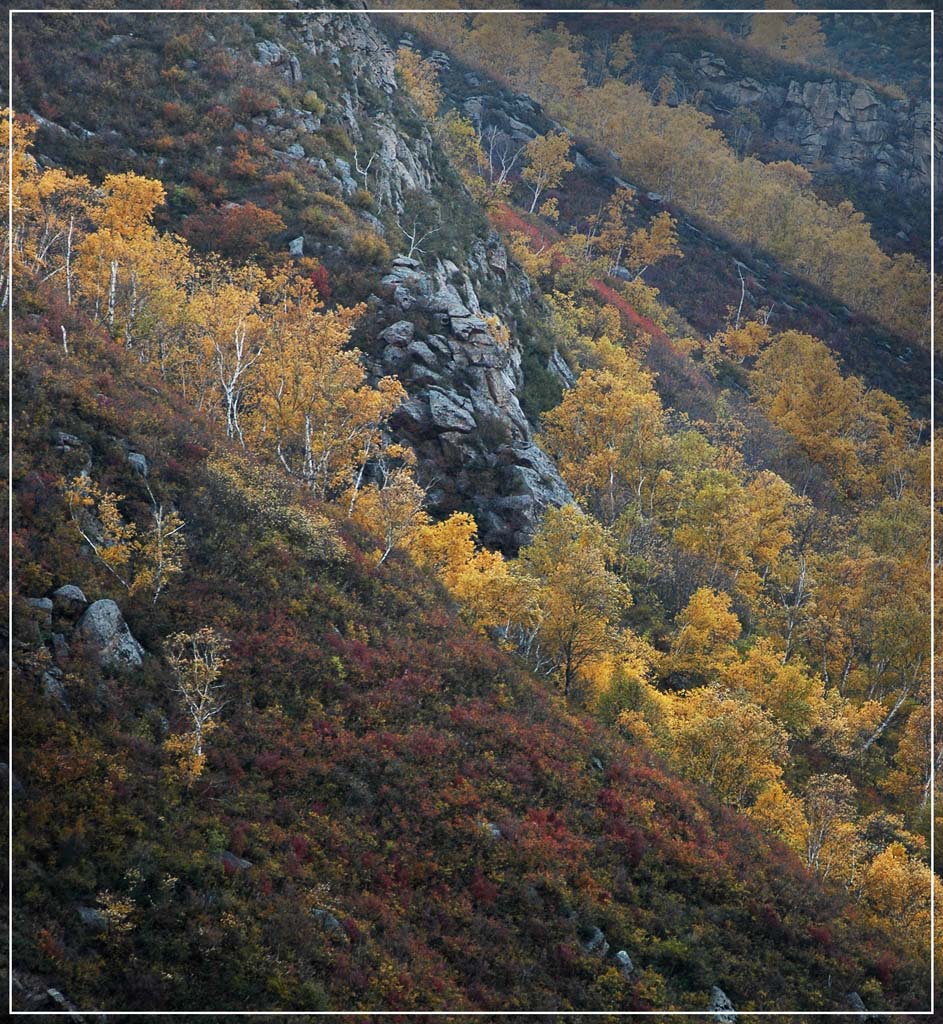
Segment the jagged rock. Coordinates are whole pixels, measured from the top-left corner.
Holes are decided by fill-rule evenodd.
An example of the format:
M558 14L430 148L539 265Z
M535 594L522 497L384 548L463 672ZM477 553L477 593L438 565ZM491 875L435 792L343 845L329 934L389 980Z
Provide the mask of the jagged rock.
M62 431L57 431L55 435L55 443L60 448L68 449L85 447L85 442L80 438L73 434Z
M703 76L709 79L726 78L728 73L728 66L726 61L722 57L706 52L702 52L701 56L693 62L695 69Z
M708 1011L715 1014L715 1020L720 1024L735 1024L736 1016L733 1005L722 989L715 985L711 988L708 1007Z
M340 182L346 195L349 195L356 191L358 187L357 183L351 175L351 168L348 162L340 158L334 158L334 165L340 176Z
M34 611L35 618L43 625L52 625L53 601L49 598L28 598L27 603Z
M91 930L100 932L107 930L108 924L107 920L103 914L98 910L94 908L80 905L77 909L77 914L82 924Z
M474 430L476 426L476 421L469 407L470 403L456 395L437 389L430 389L428 396L430 418L435 426L445 431L465 432Z
M634 965L628 953L624 950L620 950L615 954L615 958L622 976L627 979L634 973Z
M451 331L455 336L464 341L468 341L477 335L488 334L488 325L485 320L478 316L472 315L466 308L464 314L450 315L450 323Z
M239 857L230 851L226 850L217 856L224 868L231 872L240 871L247 871L253 866L251 861L243 858Z
M855 1012L863 1015L858 1019L864 1022L876 1020L880 1019L879 1015L867 1013L867 1008L859 994L855 991L851 991L846 997L848 1006Z
M280 67L285 77L292 82L300 82L302 77L300 63L297 57L278 44L270 40L262 40L256 43L256 50L259 64L263 66L275 66Z
M508 262L507 253L503 245L499 244L488 249L488 262L490 266L494 271L502 276L506 275L508 270Z
M609 944L606 939L604 934L599 928L594 926L589 931L586 938L582 941L582 945L585 952L589 954L604 957L609 949Z
M527 441L507 446L515 461L506 467L509 471L508 477L518 488L517 493L524 493L538 503L541 512L552 505L557 507L573 502L572 494L560 477L553 462L545 452L531 441Z
M142 667L144 650L131 633L116 602L105 599L96 601L86 609L76 628L77 635L87 645L103 668L122 669L132 669Z
M129 452L127 456L127 460L132 469L137 473L147 478L149 472L149 468L147 460L143 454L135 452Z
M558 349L555 347L548 362L548 369L563 387L567 389L573 387L575 383L575 376Z
M416 332L416 325L408 321L398 321L394 324L391 324L380 336L380 340L386 345L394 345L403 348L411 342Z
M53 667L43 673L42 680L44 693L47 698L56 702L66 711L71 710L65 687L62 681L62 673L60 669Z
M63 633L54 633L52 637L53 658L59 668L61 668L68 663L71 653L71 648Z
M78 586L71 584L66 584L53 591L52 601L55 612L61 616L69 618L77 616L88 605L88 601L82 590Z
M302 257L304 252L304 240L303 236L299 236L289 241L288 246L289 254L293 257Z
M415 362L419 362L430 368L435 367L438 362L438 357L435 355L426 342L417 339L410 342L405 349L405 355Z
M575 154L575 161L576 169L583 173L591 174L596 172L597 168L595 164L590 161L583 153L577 150Z

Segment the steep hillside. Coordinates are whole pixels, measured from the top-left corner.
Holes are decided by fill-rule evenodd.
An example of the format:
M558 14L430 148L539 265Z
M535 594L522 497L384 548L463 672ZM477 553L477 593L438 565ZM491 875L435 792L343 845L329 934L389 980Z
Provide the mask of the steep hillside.
M840 899L825 894L788 851L700 791L667 775L657 760L582 715L569 713L506 655L460 626L439 590L399 556L375 570L360 548L362 540L244 460L114 345L76 322L72 355L63 355L54 314L38 296L36 311L19 319L14 428L17 436L15 771L16 964L81 1007L170 1009L467 1008L487 1009L703 1007L716 983L738 1006L843 1008L848 993L879 977L892 1006L917 998L919 979ZM59 481L85 468L127 497L130 513L146 508L148 497L128 451L147 457L149 487L187 522L187 561L183 579L155 608L145 595L128 599L74 538ZM224 721L211 735L204 777L188 787L167 742L182 725L162 639L174 631L210 620L232 639ZM74 626L86 602L116 597L141 655L128 670L100 665L108 641ZM83 598L28 605L65 584L80 587Z
M432 507L443 514L459 508L474 512L486 541L515 550L547 504L564 502L569 494L552 465L532 443L532 428L521 407L528 390L520 340L532 329L530 287L420 121L406 106L393 78L394 56L362 14L302 21L208 19L114 17L101 24L84 17L68 19L68 54L52 69L25 56L18 63L16 92L40 124L38 144L45 162L93 174L129 170L162 178L170 194L168 227L182 232L197 246L228 253L227 245L245 246L249 233L263 231L257 244L268 252L267 237L286 254L314 256L327 271L335 299L369 303L356 339L373 360L372 374L397 373L411 395L393 424L422 461ZM25 17L18 28L22 54L41 54L44 41L63 40L61 21ZM259 202L282 218L266 229L239 221L237 204L253 212ZM110 64L111 88L99 89L101 60ZM132 107L122 97L122 81L145 101ZM512 331L510 346L496 340L505 325ZM168 79L178 100L161 99Z
M663 66L673 41L598 37L538 18L368 16L356 9L333 14L17 16L11 152L13 281L0 269L0 311L13 310L14 995L18 1009L193 1011L698 1010L725 1022L754 1010L921 1010L927 1005L935 744L928 654L930 462L924 267L909 253L885 251L845 195L856 175L833 164L835 196L801 164L737 157L724 133L680 94L708 64L678 63L677 96L638 83ZM775 157L773 101L758 134ZM675 33L686 62L699 34ZM732 55L718 81L743 81ZM634 46L641 77L622 75Z
M745 308L751 312L771 307L772 321L783 329L796 329L823 336L851 370L907 402L922 416L929 411L929 354L886 331L880 324L848 309L822 290L785 271L772 254L742 245L658 193L649 193L639 184L636 223L640 225L665 208L678 216L678 232L685 258L652 267L646 278L662 292L663 300L676 309L693 330L708 335L741 298L741 272L750 282ZM456 60L443 67L443 79L450 101L465 115L488 130L495 128L509 147L516 149L537 135L552 130L556 123L531 98L513 93L475 67L473 71ZM626 184L614 155L580 138L575 151L574 184L559 194L562 223L574 225L596 214L617 187Z

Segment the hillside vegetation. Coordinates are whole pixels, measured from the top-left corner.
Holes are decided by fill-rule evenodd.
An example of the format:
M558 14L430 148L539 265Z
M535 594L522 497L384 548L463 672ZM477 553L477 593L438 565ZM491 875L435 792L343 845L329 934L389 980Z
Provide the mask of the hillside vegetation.
M929 427L912 405L849 370L804 321L778 321L747 266L736 263L738 303L702 305L698 324L670 304L655 283L680 279L694 256L677 211L687 207L917 342L923 331L925 281L916 261L883 254L853 209L827 206L808 190L802 168L738 160L698 112L657 102L614 77L589 85L577 37L528 18L476 18L454 33L447 54L359 14L25 22L14 70L31 113L16 111L10 143L14 279L0 281L0 301L13 306L14 429L14 968L18 1006L40 1010L816 1010L926 1008L930 967ZM672 203L579 163L574 135L614 147L631 175ZM512 99L460 64L501 65L508 46L528 56L518 63ZM478 106L456 105L455 76L476 76ZM434 15L414 25L446 45Z

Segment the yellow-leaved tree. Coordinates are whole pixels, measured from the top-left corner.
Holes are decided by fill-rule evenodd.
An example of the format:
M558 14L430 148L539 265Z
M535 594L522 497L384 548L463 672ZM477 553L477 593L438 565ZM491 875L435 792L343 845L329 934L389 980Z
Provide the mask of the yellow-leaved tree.
M706 784L724 800L740 808L749 804L769 785L780 779L787 752L787 735L764 710L751 702L739 700L716 687L699 687L670 698L666 709L670 736L668 755L679 772L690 779Z
M559 673L567 697L581 669L591 659L613 649L617 642L617 626L622 613L632 602L629 589L609 567L615 553L613 541L604 528L572 504L549 510L531 543L520 551L519 564L525 575L536 581L539 622L536 633L535 659Z
M676 618L677 631L671 645L667 666L673 672L692 678L714 680L734 662L736 655L733 645L741 634L741 625L737 616L731 609L731 598L724 592L700 587L691 597L686 606Z
M616 349L606 369L584 371L557 407L544 414L540 443L556 460L562 476L582 505L604 524L611 527L627 509L632 508L640 515L652 516L657 489L663 481L668 446L661 401L653 386L653 376L626 354Z
M178 632L168 638L166 656L174 677L176 692L191 726L190 734L179 739L173 738L164 744L170 751L179 754L178 767L184 780L189 784L199 777L205 764L204 739L215 726L226 703L222 698L223 685L219 680L227 661L228 643L213 627L203 627L191 633Z
M150 524L146 530L139 530L138 526L123 515L119 507L125 496L105 490L86 475L78 475L66 486L65 497L71 520L96 559L129 594L148 593L154 605L171 581L182 572L185 543L183 532L185 523L176 510L167 508L155 498L148 485L147 489L150 502Z
M380 444L381 426L406 395L396 378L383 377L374 388L368 381L357 351L347 348L353 326L363 311L363 306L325 310L314 286L302 277L278 281L278 301L270 304L258 370L258 379L249 432L254 444L269 446L288 475L302 481L320 498L336 496L348 488Z
M568 159L571 143L569 136L563 132L550 132L544 136L537 136L528 143L525 149L525 166L521 176L532 190L531 214L536 208L540 197L547 188L553 188L559 185L566 174L573 170L575 164Z
M424 524L414 531L408 541L408 548L416 563L433 572L459 603L464 616L480 630L498 630L506 638L514 627L527 628L533 625L536 611L534 589L526 578L514 574L501 554L479 546L477 538L477 527L473 515L456 512L441 522Z

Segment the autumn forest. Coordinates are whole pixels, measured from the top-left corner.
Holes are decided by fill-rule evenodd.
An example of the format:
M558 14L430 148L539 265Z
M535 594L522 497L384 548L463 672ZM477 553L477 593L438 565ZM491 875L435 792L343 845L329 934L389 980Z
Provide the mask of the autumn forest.
M943 757L931 672L931 495L929 17L919 13L677 13L365 13L359 9L144 13L73 8L14 14L1 179L11 213L0 283L11 382L12 748L4 768L12 799L11 986L16 1011L701 1011L724 1024L755 1011L924 1012L931 1006L934 774Z

